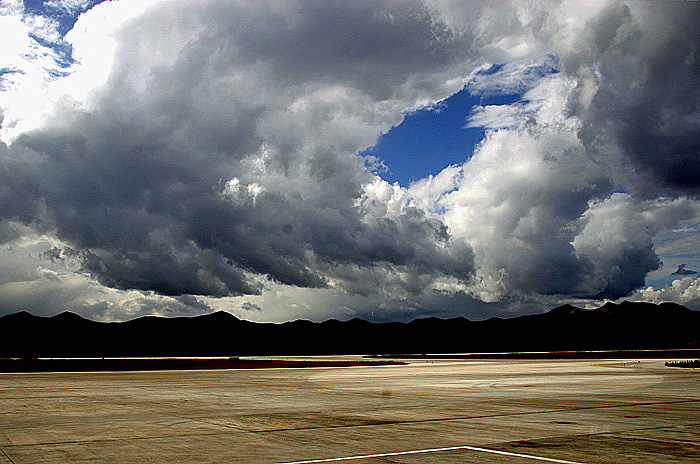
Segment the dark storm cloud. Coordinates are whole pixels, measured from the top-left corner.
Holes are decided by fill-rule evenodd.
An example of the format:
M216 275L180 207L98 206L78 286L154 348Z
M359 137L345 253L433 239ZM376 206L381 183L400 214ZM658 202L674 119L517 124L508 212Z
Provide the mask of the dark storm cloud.
M222 296L239 293L257 293L259 289L249 282L243 271L264 274L282 283L310 287L326 286L324 278L314 270L314 261L346 263L351 261L365 267L383 263L417 267L427 272L439 271L467 279L471 268L468 253L455 256L445 255L440 251L448 242L443 224L423 218L419 211L410 210L394 219L385 218L375 224L364 224L358 212L337 189L331 198L318 198L319 205L291 200L278 193L262 193L256 200L237 205L213 190L217 182L205 182L224 170L208 173L206 163L194 158L188 173L181 158L173 164L170 151L159 159L159 149L136 148L129 142L99 150L89 147L84 139L61 137L55 140L43 133L24 136L18 143L44 156L31 179L22 176L21 170L8 169L11 180L8 198L30 200L23 217L16 214L22 208L15 208L12 219L21 220L37 215L37 204L47 207L59 237L81 250L84 268L94 274L104 285L128 289L154 290L167 295L190 293ZM316 177L316 182L331 182L344 171L333 169L337 174Z
M680 264L677 269L677 270L670 274L673 275L691 275L698 274L698 272L690 269L686 269L687 264Z
M614 195L588 211L584 217L590 222L578 240L578 254L587 256L596 266L595 279L604 285L597 298L620 298L643 286L648 273L659 268L661 262L654 249L652 237L655 232L693 216L682 203L658 203L655 207L652 199L660 195L670 198L697 198L700 185L700 59L698 52L700 32L700 10L694 6L680 3L670 3L661 8L654 4L614 3L603 9L589 21L578 42L580 48L564 56L566 72L578 81L578 87L569 100L570 113L583 121L578 136L591 159L605 168L611 181L631 194L629 198ZM592 95L583 98L576 92L595 88ZM594 236L597 240L594 245L590 241Z
M192 20L183 20L178 3L159 10L159 16L145 16L124 31L110 83L100 91L95 111L62 110L48 128L21 135L2 155L2 218L55 230L56 236L74 249L84 268L106 286L124 289L152 290L165 295L199 294L217 296L260 293L262 276L290 286L327 287L330 279L343 285L343 279L334 269L352 264L363 270L399 269L404 272L469 280L474 259L467 245L451 241L443 224L411 208L392 217L367 218L358 206L364 186L374 179L354 154L372 141L369 134L397 118L393 107L406 108L402 86L407 86L410 99L425 93L411 88L417 75L424 79L454 63L460 51L452 35L417 4L282 2L283 15L270 10L269 5L210 2L192 6ZM189 37L177 54L160 32L165 28ZM377 120L376 105L388 105L388 119Z
M592 155L603 160L610 156L610 151L619 149L624 156L623 162L633 169L637 181L628 178L625 184L631 191L647 196L662 194L697 196L700 191L700 42L700 10L696 6L676 2L666 4L661 8L653 4L619 4L603 9L599 15L590 22L589 40L584 42L594 50L598 89L589 108L576 113L582 116L585 122L580 135ZM582 65L575 54L570 63L571 71ZM641 24L629 8L634 8L645 21Z
M235 28L234 35L236 40L223 50L223 55L235 55L239 62L257 62L262 58L275 57L264 64L265 69L286 86L317 80L320 75L326 79L350 84L367 92L377 99L391 98L396 89L405 84L407 76L420 72L430 74L440 70L457 58L465 55L467 42L463 34L456 34L440 21L433 18L422 1L357 2L332 0L321 4L313 1L292 2L288 5L277 3L275 9L253 3L241 8L228 8L225 2L213 2L201 12L201 17L211 26L211 35L231 36L231 28Z

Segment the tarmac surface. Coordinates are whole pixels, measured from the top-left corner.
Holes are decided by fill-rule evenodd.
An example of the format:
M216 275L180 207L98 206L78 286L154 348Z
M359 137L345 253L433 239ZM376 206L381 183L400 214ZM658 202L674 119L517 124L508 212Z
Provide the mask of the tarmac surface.
M0 463L153 462L297 463L324 462L377 463L525 463L554 462L565 463L700 462L700 370L663 367L663 360L595 360L412 360L409 365L390 366L243 370L0 374Z

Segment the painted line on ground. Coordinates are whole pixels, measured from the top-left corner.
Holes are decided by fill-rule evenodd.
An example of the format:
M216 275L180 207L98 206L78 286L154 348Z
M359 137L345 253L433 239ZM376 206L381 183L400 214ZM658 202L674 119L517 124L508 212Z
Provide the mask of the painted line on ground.
M437 448L398 452L394 452L377 454L359 455L333 458L319 459L285 462L280 462L275 464L307 464L333 462L364 459L377 458L405 455L421 454L448 451L461 450L465 450L495 454L507 456L523 458L562 464L583 464L583 463L531 455L525 454L515 453L469 446L455 446L451 447Z
M11 464L15 464L15 462L8 456L4 450L0 449L0 453L1 451L3 456L4 455Z

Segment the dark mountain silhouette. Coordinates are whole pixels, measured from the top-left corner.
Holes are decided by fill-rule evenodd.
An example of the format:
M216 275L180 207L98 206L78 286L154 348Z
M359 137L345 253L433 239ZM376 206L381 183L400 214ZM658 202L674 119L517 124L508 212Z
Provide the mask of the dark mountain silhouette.
M557 307L544 314L523 316L509 319L493 318L483 321L471 321L462 317L450 319L427 318L405 323L373 323L356 318L348 321L331 320L319 323L301 320L279 324L243 321L228 313L220 312L194 317L165 318L149 316L119 323L105 323L88 320L72 313L62 313L52 317L39 317L23 312L0 317L0 357L75 357L200 356L351 354L441 353L587 350L671 349L683 348L700 339L700 313L672 303L653 304L647 303L624 302L620 304L607 303L598 309L587 310L568 305Z

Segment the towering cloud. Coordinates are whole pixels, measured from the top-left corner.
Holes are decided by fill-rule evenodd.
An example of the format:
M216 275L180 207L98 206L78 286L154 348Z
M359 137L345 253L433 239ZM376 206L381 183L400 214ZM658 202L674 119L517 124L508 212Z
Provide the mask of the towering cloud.
M700 164L698 139L697 46L698 9L677 5L666 11L647 4L611 4L598 9L581 10L575 5L565 2L550 10L515 8L508 18L512 36L499 28L499 21L485 23L486 31L500 38L495 44L513 44L518 36L531 49L545 47L558 58L558 65L551 55L511 62L494 70L477 70L467 81L467 89L480 95L525 92L521 100L511 104L475 107L467 125L488 128L486 138L454 179L457 186L435 198L445 211L444 218L451 231L471 244L476 254L477 278L471 292L490 302L510 295L556 294L592 298L621 298L643 285L646 274L662 265L654 250L653 238L661 229L699 221L694 172Z
M382 207L362 201L364 188L374 180L355 153L372 142L380 130L398 122L400 111L418 101L437 98L447 85L441 73L447 67L461 66L463 43L418 4L398 4L387 9L374 4L340 2L332 6L310 3L266 5L220 2L166 3L118 30L119 46L109 82L97 92L93 112L62 107L46 127L22 134L4 152L3 189L4 220L52 230L82 258L83 267L107 287L152 290L166 295L195 294L218 296L259 293L262 276L287 285L310 287L337 285L354 291L359 274L375 275L376 281L363 285L362 292L388 283L410 293L420 292L438 278L469 280L474 266L469 246L448 236L445 225L414 208L402 208L392 214L376 212Z

